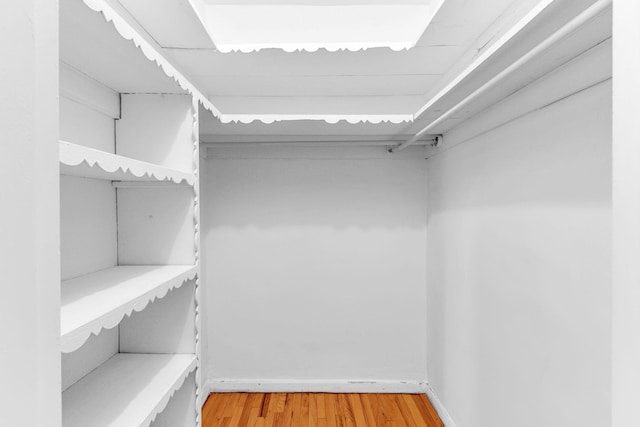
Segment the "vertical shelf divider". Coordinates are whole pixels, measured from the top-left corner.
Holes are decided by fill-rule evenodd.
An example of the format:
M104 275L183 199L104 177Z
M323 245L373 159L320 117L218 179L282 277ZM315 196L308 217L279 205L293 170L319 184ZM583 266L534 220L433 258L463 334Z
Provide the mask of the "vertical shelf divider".
M61 309L64 325L60 348L62 363L62 427L90 424L94 427L201 427L202 379L202 287L200 262L199 125L200 105L216 114L215 107L129 22L117 5L108 0L61 0L59 9L61 26L59 65L74 77L61 79L60 145L62 265L61 286L66 298ZM112 109L97 109L95 105L109 105ZM108 66L112 63L122 64L122 68Z

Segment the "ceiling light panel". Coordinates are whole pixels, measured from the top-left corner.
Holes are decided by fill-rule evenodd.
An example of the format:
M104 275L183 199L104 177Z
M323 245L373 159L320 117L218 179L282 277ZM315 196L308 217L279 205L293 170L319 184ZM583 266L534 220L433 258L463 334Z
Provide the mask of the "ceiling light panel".
M409 49L415 45L445 0L254 0L188 0L217 48L222 52L250 52L270 48L278 48L289 52L302 50L312 52L322 48L329 51L346 50L355 51L370 48L386 47L395 50Z

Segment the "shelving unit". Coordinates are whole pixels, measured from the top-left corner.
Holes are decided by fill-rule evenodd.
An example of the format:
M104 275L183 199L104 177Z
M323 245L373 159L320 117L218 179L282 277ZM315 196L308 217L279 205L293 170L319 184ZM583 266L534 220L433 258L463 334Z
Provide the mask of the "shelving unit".
M61 0L60 5L60 134L59 148L61 211L61 283L62 427L87 426L100 427L177 426L199 426L198 402L200 379L199 306L199 184L198 99L188 92L183 78L168 75L170 63L144 50L143 38L110 8L110 3L100 0Z
M196 367L197 361L194 355L127 354L117 354L63 393L63 426L80 427L99 425L148 426L167 405L172 397L182 386L189 375Z

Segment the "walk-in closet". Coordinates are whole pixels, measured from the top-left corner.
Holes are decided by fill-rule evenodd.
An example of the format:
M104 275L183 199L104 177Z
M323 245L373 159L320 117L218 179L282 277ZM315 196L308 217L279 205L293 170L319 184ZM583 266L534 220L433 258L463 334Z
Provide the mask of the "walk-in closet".
M640 3L630 0L22 0L0 4L2 171L0 255L4 283L0 300L0 427L204 427L225 426L630 427L640 425L640 262L640 82Z

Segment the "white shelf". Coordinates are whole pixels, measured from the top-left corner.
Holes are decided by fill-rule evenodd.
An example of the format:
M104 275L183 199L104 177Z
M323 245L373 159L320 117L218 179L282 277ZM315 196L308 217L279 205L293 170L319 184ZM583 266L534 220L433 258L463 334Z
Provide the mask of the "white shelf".
M120 93L189 93L217 118L222 114L201 91L179 71L163 53L162 49L128 13L120 3L109 0L61 0L59 10L59 30L60 61L85 74Z
M59 29L60 61L89 76L116 91L122 93L184 93L184 90L155 63L147 58L144 52L135 45L142 42L141 36L132 29L102 1L61 0L59 7ZM92 10L92 7L102 7L113 22L107 22L107 16Z
M164 266L124 266L114 267L62 282L61 291L62 295L61 316L61 351L65 353L74 351L81 347L92 334L96 335L103 329L110 329L118 325L123 318L135 311L140 311L157 298L162 298L172 289L180 287L187 281L195 277L197 269L194 265L166 265Z
M196 357L192 354L117 354L72 386L62 394L62 427L147 427L166 406L172 396L182 385L188 376L196 367Z
M178 184L193 186L195 181L195 174L177 170L146 162L102 151L76 144L60 141L59 148L60 174L117 181L171 182Z

